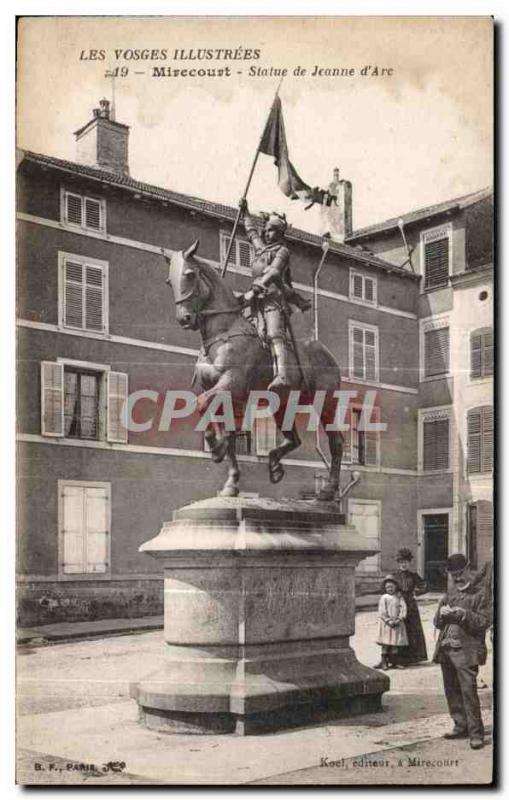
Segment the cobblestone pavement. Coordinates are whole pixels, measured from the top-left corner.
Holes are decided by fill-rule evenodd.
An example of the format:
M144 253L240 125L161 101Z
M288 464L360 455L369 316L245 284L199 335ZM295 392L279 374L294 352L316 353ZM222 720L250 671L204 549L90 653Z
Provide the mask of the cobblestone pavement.
M478 752L471 751L467 742L446 742L439 737L451 726L443 693L439 667L430 664L389 672L392 690L384 696L384 713L353 717L335 724L263 737L168 736L144 730L137 724L135 703L129 699L129 683L158 668L164 659L164 644L160 631L40 647L21 646L17 660L18 682L18 783L130 784L223 783L285 783L298 784L397 783L490 781L491 745ZM380 656L375 643L377 624L376 612L361 612L356 616L356 634L352 641L360 662L373 666ZM433 650L432 606L424 605L421 610L430 656ZM490 689L480 691L484 713L489 725ZM353 766L365 754L373 761L389 761L389 765ZM439 756L460 762L454 767L435 767L432 763ZM345 766L320 766L322 757L334 761L345 757ZM426 759L431 765L408 763L408 757ZM483 672L488 685L492 684L490 667ZM114 761L126 762L122 769Z

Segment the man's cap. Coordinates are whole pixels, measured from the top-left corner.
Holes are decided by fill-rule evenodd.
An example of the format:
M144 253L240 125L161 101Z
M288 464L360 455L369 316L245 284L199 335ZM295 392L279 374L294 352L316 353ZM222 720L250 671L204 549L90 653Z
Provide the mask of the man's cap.
M465 556L461 553L456 553L448 557L446 564L446 568L447 572L452 573L462 572L468 565L469 567L469 562Z

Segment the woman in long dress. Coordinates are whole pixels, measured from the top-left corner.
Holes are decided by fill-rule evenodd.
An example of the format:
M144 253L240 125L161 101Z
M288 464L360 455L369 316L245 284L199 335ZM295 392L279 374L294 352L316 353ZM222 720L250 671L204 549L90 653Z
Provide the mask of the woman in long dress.
M408 646L401 650L401 661L407 665L420 663L428 660L425 638L418 607L415 597L425 593L427 589L426 583L417 572L413 572L410 568L413 557L412 552L407 548L401 548L398 552L396 558L399 570L398 576L401 592L407 607L407 613L405 624L408 640Z

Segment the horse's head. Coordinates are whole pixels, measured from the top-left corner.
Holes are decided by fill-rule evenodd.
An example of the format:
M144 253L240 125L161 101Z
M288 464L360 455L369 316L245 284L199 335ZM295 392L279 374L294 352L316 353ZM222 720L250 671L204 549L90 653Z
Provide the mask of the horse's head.
M198 263L193 257L199 247L199 240L197 240L184 251L173 251L170 257L166 251L164 256L169 263L169 270L166 283L170 285L174 296L176 307L176 321L185 329L196 330L199 326L199 313L205 306L210 296L210 288L201 275Z

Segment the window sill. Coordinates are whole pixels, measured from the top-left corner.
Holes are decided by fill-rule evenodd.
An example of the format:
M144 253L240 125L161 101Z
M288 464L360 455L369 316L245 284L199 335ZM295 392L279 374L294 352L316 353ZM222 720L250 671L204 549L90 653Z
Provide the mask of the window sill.
M425 470L421 468L419 471L419 476L432 476L449 475L453 475L453 470L449 468L450 469L436 470Z
M84 336L88 336L92 338L105 339L110 339L111 337L108 331L100 331L92 330L84 328L80 328L68 325L58 324L58 331L65 332L69 332L69 331L78 333Z
M494 378L494 373L476 378L469 378L468 384L473 386L476 385L480 385L492 383Z
M427 383L442 380L452 379L453 377L452 373L448 372L437 375L420 377L419 383Z
M95 228L82 225L74 224L67 221L60 220L60 225L63 229L71 231L81 231L90 232L96 234L105 235L106 233L105 229L101 228Z
M111 572L104 572L100 573L84 573L66 574L62 573L57 576L58 582L86 581L97 580L111 580Z
M376 301L371 301L360 298L353 295L349 295L349 301L357 304L376 309L378 305Z

